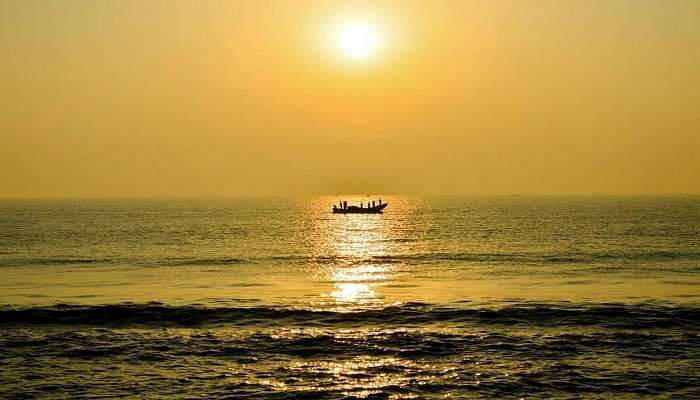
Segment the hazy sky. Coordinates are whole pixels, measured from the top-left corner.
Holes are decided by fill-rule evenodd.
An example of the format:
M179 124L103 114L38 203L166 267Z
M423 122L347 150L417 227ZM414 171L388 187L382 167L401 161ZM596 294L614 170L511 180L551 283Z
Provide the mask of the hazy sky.
M0 0L0 197L67 196L194 196L267 194L356 193L497 194L504 193L700 193L700 0L502 1L248 1L62 1ZM337 32L351 20L373 28L379 47L363 60L352 59L338 49Z

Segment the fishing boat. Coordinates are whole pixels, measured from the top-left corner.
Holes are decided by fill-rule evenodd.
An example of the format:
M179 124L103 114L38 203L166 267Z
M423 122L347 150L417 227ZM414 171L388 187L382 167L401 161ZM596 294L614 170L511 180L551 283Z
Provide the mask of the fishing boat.
M345 203L341 203L341 207L339 208L335 205L333 205L333 214L379 214L383 213L384 208L388 207L388 203L382 203L373 206L367 203L367 207L359 206L349 206Z

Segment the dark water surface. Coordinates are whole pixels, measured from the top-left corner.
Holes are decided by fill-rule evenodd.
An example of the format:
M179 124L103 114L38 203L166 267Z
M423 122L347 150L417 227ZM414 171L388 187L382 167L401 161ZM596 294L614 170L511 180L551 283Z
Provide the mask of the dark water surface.
M700 398L700 197L569 197L417 198L382 196L390 205L384 215L332 215L330 205L338 198L281 199L0 201L0 398L68 397L337 399L352 398Z

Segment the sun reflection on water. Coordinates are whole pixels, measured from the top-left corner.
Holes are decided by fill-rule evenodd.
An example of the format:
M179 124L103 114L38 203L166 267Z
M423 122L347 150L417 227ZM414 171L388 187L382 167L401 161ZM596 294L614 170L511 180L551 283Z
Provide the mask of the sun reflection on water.
M376 293L369 284L363 283L351 283L346 282L342 283L335 283L336 290L330 293L330 295L338 303L350 303L361 304L368 303L377 297Z
M367 304L378 301L378 296L373 287L383 284L389 279L390 268L385 265L358 265L360 266L340 267L335 269L330 272L330 281L334 283L335 289L329 295L338 303L344 303Z
M330 290L322 295L330 304L346 309L351 309L381 306L386 303L380 289L391 282L397 275L398 265L386 262L390 252L390 243L397 219L392 219L390 214L368 215L334 215L326 212L321 220L321 232L317 249L323 252L320 256L334 261L324 265L318 272L318 278L332 284Z

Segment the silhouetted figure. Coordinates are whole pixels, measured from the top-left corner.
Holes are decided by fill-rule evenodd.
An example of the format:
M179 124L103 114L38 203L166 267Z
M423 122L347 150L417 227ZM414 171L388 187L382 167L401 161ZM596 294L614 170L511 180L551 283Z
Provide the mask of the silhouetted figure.
M346 209L347 209L347 201L343 201L343 208Z
M360 207L361 208L363 208L363 202L361 202Z
M375 202L373 199L372 203L372 207L375 207Z
M383 204L382 203L381 197L379 200L379 205Z

